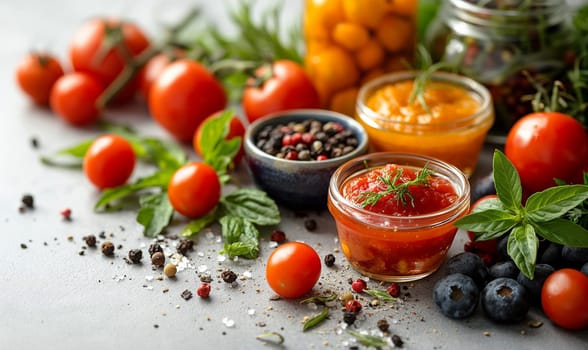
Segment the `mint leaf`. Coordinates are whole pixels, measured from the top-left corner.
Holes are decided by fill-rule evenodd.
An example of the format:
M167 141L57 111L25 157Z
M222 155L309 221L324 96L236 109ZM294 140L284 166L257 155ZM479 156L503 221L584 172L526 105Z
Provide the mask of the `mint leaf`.
M537 222L543 222L552 220L561 217L567 212L581 204L584 200L588 199L588 185L563 185L549 188L541 192L532 194L528 199L525 207L528 219Z
M536 236L533 226L527 224L523 224L514 228L513 229L509 236L507 244L507 251L521 272L531 280L534 276L535 264L539 242Z
M97 211L103 210L114 202L135 193L137 191L149 188L166 188L173 173L173 171L170 170L166 171L159 171L147 177L141 178L133 183L114 188L104 190L95 205L94 209Z
M522 192L522 188L519 176L516 169L508 159L505 154L498 150L495 149L493 159L493 173L496 191L498 197L506 208L517 211L521 208Z
M548 240L559 244L578 247L588 248L588 230L579 225L564 219L559 218L553 220L533 225L536 233Z
M93 142L94 138L90 140L86 140L76 145L58 151L52 154L40 157L40 161L44 164L49 166L53 166L66 168L81 169L83 165L83 159L85 154Z
M248 220L230 215L226 215L219 220L220 224L221 224L222 234L225 244L222 252L228 255L229 259L237 256L241 256L245 258L252 259L257 257L259 253L259 233L256 227Z
M136 219L144 228L143 234L148 237L155 237L161 233L170 223L174 212L173 208L167 196L167 192L165 191L155 194L149 194L141 196L139 201L140 207Z
M203 216L189 222L183 229L181 234L185 237L191 237L197 234L205 228L214 222L218 219L219 211L215 209Z
M505 211L494 209L487 209L487 210L476 212L465 216L457 220L455 224L458 228L474 232L481 232L487 235L498 237L519 223L519 218Z
M280 212L275 202L263 191L255 189L239 189L221 198L220 203L226 212L232 215L246 219L255 224L262 225L277 225L280 221Z

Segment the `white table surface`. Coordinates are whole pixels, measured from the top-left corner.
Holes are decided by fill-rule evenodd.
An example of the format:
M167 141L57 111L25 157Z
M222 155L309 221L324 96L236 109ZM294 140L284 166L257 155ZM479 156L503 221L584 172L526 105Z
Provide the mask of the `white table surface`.
M39 162L39 156L97 135L97 131L74 129L64 124L49 111L33 106L16 87L14 73L15 64L31 49L49 49L65 61L68 41L84 20L95 15L123 15L137 21L151 36L157 33L156 14L173 15L195 3L203 4L208 19L226 24L226 6L234 5L236 1L141 1L5 0L0 2L0 115L2 119L0 130L1 189L0 208L0 349L168 349L172 348L205 349L251 349L268 348L254 338L265 331L277 331L285 336L284 349L324 348L349 349L351 337L341 330L342 312L333 309L331 319L305 334L301 330L301 319L318 311L299 305L297 300L270 300L272 293L264 278L265 261L270 251L267 231L263 235L259 259L218 262L220 246L218 227L211 238L202 234L196 241L195 251L189 254L194 267L180 272L175 280L154 278L161 273L152 270L145 257L143 265L128 265L123 259L129 249L142 247L144 256L151 239L144 238L132 212L97 214L91 210L98 194L80 172L46 167ZM378 319L385 318L391 323L391 332L400 335L407 349L588 349L588 332L569 332L555 327L534 307L525 321L514 325L496 325L485 319L480 308L469 320L457 321L443 317L432 302L432 286L443 274L439 272L424 280L406 285L411 296L402 302L365 308L353 328L357 330L374 330ZM338 247L332 218L327 211L307 214L318 222L318 229L311 233L304 230L303 219L282 207L282 229L290 240L302 240L311 244L322 256L334 251L337 261L335 268L324 268L316 292L332 289L339 292L349 290L348 279L360 277L347 264ZM132 106L106 112L107 119L134 125L141 133L164 138L169 138L148 116L144 107ZM106 258L97 250L88 249L83 257L78 254L84 244L82 237L89 234L97 235L102 231L113 234L112 241L123 246L113 258ZM211 299L203 300L194 295L199 283L197 269L205 265L213 277ZM300 21L303 1L289 1L285 3L284 21ZM220 280L220 271L230 268L241 277L235 289ZM19 214L20 199L27 192L34 196L36 209ZM465 235L459 232L450 254L462 251ZM71 207L73 221L62 221L59 211ZM179 295L186 289L192 290L194 297L186 302ZM235 177L244 184L251 183L246 173L242 171ZM528 320L544 321L540 328L529 328ZM183 222L179 220L169 231L178 235ZM30 147L33 136L39 140L39 149ZM223 318L235 321L233 327L227 327ZM259 1L261 7L271 1Z

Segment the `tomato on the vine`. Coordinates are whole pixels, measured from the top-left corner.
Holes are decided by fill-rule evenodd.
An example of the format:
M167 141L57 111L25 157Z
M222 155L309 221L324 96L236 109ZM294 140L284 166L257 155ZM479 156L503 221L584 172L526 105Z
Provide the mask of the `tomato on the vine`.
M259 68L256 72L255 79L250 79L243 93L243 109L248 120L252 122L268 114L281 111L300 108L320 108L320 99L317 91L309 77L303 68L295 62L287 60L277 60L270 66L266 65ZM256 79L262 85L256 86Z
M268 258L266 268L266 279L271 288L279 295L285 298L297 298L303 296L311 290L319 279L321 271L321 260L317 253L312 247L305 243L293 241L285 243L279 246L272 252Z
M132 173L136 162L136 156L130 143L122 137L112 134L109 134L98 137L91 145L84 156L83 165L83 169L86 176L97 188L102 189L116 187L125 184Z
M154 56L146 63L138 73L139 87L139 91L146 102L149 96L149 92L153 83L155 80L167 66L176 60L184 56L184 52L179 49L171 53L161 53Z
M544 311L551 321L563 328L576 330L588 327L588 276L577 270L569 268L565 268L556 271L548 276L543 285L541 295L541 302Z
M554 178L560 179L568 183L576 183L582 180L582 172L588 165L588 136L581 123L569 115L555 112L537 112L525 116L516 122L508 133L505 146L505 154L513 164L519 173L523 188L530 194L555 186Z
M51 109L64 120L70 124L76 126L82 126L94 123L99 117L100 111L95 103L104 90L102 83L95 77L85 73L75 72L64 74L56 81L51 91L50 100Z
M169 183L167 189L168 197L173 208L184 216L192 218L197 218L203 216L212 210L219 203L221 192L221 185L218 176L212 167L202 162L191 162L176 170Z
M244 155L243 139L245 132L245 128L242 122L239 117L235 115L230 121L228 134L225 136L225 140L229 140L235 137L241 137L241 146L237 154L234 156L233 161L237 165ZM201 156L203 156L201 151L203 126L207 120L217 117L221 112L217 112L210 116L205 119L199 126L194 134L193 143L194 150Z
M155 80L151 87L148 100L150 113L156 121L180 141L185 142L192 142L195 132L204 119L212 114L225 108L227 101L227 96L220 82L201 64L187 59L182 59L168 65Z
M138 26L131 22L121 20L117 18L94 18L84 23L76 32L70 44L69 55L75 71L85 72L95 75L106 86L112 83L117 76L121 73L127 63L121 50L126 50L131 57L137 56L151 45L149 40ZM133 79L114 99L118 102L124 102L133 97L137 89L137 80ZM122 41L117 43L117 39Z
M36 103L40 105L48 105L51 91L54 84L64 73L63 69L59 61L53 55L46 53L35 53L33 52L24 57L18 64L16 68L16 76L17 82L23 92L24 92Z

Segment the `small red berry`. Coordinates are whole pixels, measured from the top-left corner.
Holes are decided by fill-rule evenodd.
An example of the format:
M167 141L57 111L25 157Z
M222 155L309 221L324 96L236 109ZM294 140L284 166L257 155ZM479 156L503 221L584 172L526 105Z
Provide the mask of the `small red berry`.
M317 156L316 160L319 161L329 160L327 159L329 158L325 155L321 155Z
M334 122L336 123L333 123L332 127L336 132L340 132L344 130L345 128L342 124L338 123Z
M202 298L208 298L211 290L211 288L210 284L206 283L202 283L197 290L197 295Z
M281 126L279 130L283 133L287 134L288 133L292 131L292 128L288 126Z
M286 238L285 234L283 231L279 230L275 230L271 233L270 237L270 241L276 242L276 243L280 244L284 242L285 242Z
M62 210L61 209L60 213L62 217L66 220L71 220L71 210L72 209L66 208Z
M295 145L292 142L292 136L290 135L285 135L282 139L282 146L286 146Z
M307 133L302 134L302 142L306 144L310 144L315 140L315 136L311 133L307 132Z
M291 135L292 145L296 145L301 142L302 142L302 135L298 132Z
M356 314L360 312L362 308L362 304L358 301L354 299L350 300L345 304L345 309L350 312L352 312Z
M289 151L285 156L284 158L288 160L298 160L298 153L295 151Z
M362 279L360 278L356 280L351 284L351 288L357 293L361 293L367 287L367 283Z
M387 287L387 291L389 295L396 298L397 297L400 295L400 286L396 283L392 283Z
M487 253L478 253L486 267L489 267L493 265L495 261L494 256L493 254Z

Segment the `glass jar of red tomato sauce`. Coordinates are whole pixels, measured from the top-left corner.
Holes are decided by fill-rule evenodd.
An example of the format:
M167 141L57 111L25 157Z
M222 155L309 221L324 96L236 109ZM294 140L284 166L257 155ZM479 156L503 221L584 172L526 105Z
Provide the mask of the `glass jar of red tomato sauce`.
M364 275L377 280L403 282L424 278L437 270L444 260L457 232L454 222L468 212L470 199L470 185L465 175L454 166L437 159L418 155L385 152L370 154L350 160L335 171L329 184L328 207L335 220L339 239L343 253L354 268ZM422 181L421 185L407 185L408 192L400 196L396 193L385 195L388 185L381 179L388 179L398 187L420 176ZM365 205L368 198L375 194L385 194L373 204Z

